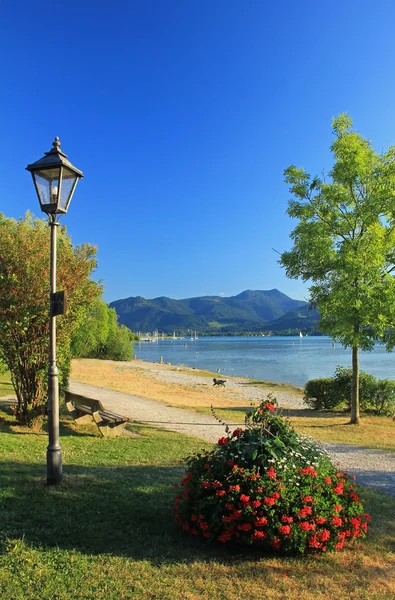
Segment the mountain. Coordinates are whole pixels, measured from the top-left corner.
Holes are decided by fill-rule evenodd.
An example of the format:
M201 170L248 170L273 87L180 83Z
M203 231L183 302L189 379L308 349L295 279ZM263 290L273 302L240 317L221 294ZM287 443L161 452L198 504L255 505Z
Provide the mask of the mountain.
M229 334L296 329L309 330L316 329L318 316L308 309L308 303L290 298L278 290L274 289L265 291L259 290L247 290L235 296L228 297L216 296L206 296L176 300L166 297L147 299L140 296L121 299L111 303L110 307L115 308L120 323L125 325L134 331L159 331L170 335L176 330L178 334L195 330L202 334Z
M294 310L289 311L281 317L269 323L264 329L268 331L277 332L279 331L284 332L294 333L301 330L304 333L318 333L318 322L320 318L320 312L316 309L309 309L309 305L307 304Z

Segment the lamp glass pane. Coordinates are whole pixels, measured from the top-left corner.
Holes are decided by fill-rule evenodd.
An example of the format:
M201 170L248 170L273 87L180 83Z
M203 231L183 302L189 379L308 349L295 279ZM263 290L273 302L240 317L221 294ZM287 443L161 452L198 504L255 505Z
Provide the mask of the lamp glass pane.
M72 171L63 166L62 179L61 194L59 200L59 206L62 210L67 211L68 205L70 201L74 186L75 181L78 179L77 175Z
M59 168L35 171L34 176L38 192L41 205L57 204L59 188Z

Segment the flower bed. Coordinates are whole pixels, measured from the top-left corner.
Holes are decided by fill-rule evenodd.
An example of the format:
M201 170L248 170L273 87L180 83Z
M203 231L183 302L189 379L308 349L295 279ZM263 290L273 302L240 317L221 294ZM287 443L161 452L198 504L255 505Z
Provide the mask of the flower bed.
M224 543L241 543L260 546L287 553L304 553L310 551L342 550L345 546L358 545L361 538L365 537L369 519L357 494L355 483L333 465L326 453L311 442L299 435L277 411L274 397L270 397L248 413L245 428L238 428L220 439L213 449L185 459L187 470L175 499L176 522L189 534Z

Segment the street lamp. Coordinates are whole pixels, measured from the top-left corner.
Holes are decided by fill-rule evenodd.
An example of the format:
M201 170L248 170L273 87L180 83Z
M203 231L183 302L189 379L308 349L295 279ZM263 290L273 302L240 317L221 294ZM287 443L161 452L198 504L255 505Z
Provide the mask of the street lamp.
M48 431L49 441L47 449L47 485L58 484L62 478L62 454L59 439L59 392L58 369L56 363L56 316L64 313L64 292L56 292L56 243L58 220L61 215L66 213L77 184L83 173L75 167L67 160L67 156L60 150L60 140L56 137L51 150L35 163L30 164L25 168L31 173L40 204L41 210L47 214L51 231L50 252L50 292L49 339L50 345L48 379Z

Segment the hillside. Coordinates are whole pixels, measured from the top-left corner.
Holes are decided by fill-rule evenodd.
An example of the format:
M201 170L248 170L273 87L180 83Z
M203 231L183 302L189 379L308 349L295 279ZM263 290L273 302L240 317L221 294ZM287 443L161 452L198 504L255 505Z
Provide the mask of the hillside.
M315 330L319 316L317 311L309 311L307 302L292 299L276 289L263 291L259 290L247 290L235 296L228 297L214 296L206 296L176 300L165 297L146 299L140 296L117 300L109 305L117 311L119 322L136 331L159 331L171 335L175 330L178 335L195 330L202 334L229 334L296 329L309 332Z

